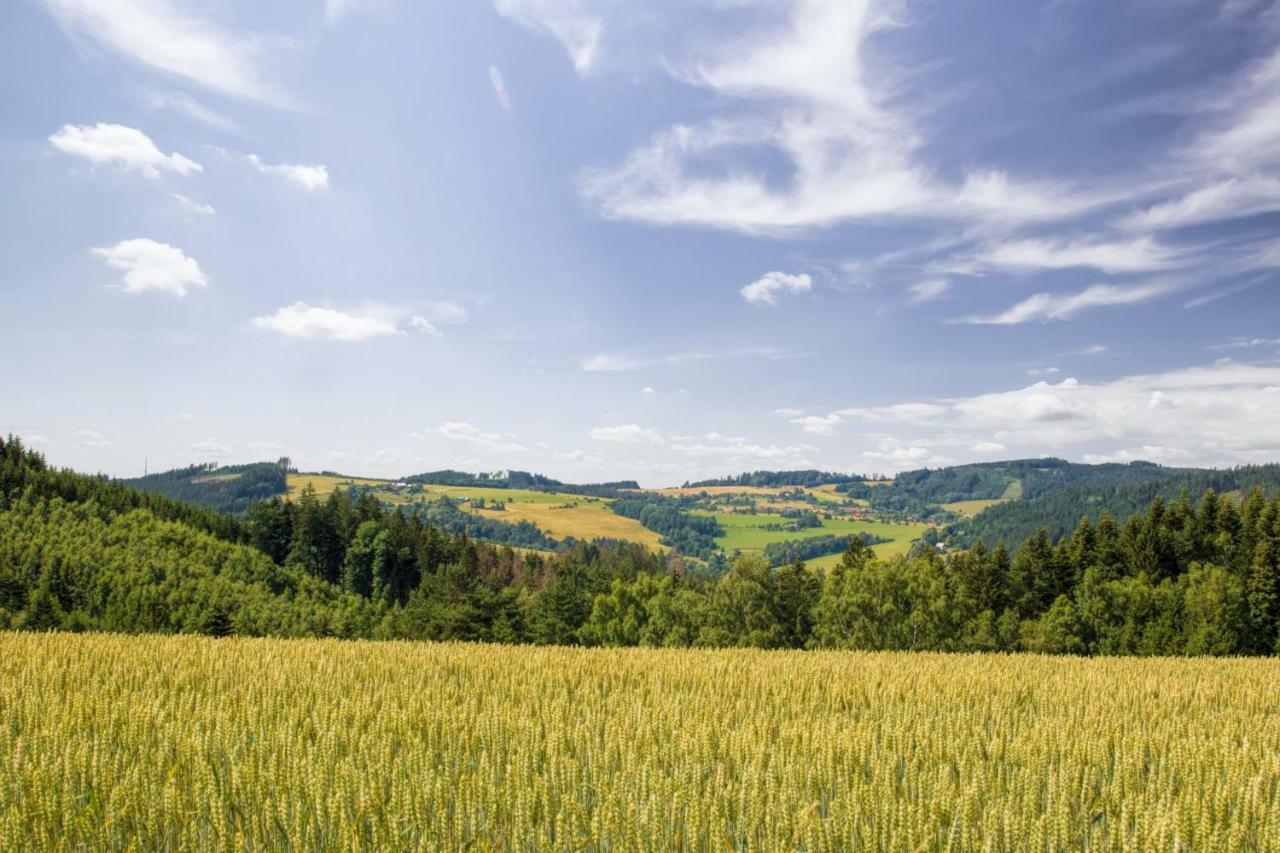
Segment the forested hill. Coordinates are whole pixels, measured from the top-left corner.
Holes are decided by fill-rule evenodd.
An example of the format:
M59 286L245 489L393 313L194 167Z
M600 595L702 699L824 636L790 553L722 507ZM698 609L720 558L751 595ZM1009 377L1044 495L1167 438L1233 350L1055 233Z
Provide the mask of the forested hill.
M864 480L869 478L854 474L845 474L809 469L780 471L762 470L743 473L738 475L683 483L682 488L740 487L810 487Z
M1045 480L1032 478L1032 496L991 506L973 518L958 523L947 531L954 544L966 546L980 540L992 547L998 542L1022 542L1043 527L1052 538L1068 535L1084 517L1096 522L1103 511L1120 520L1145 511L1157 497L1171 502L1183 495L1198 496L1210 488L1223 495L1240 495L1258 487L1266 497L1280 493L1280 465L1249 466L1225 470L1164 468L1143 463L1139 465L1099 466L1100 471L1074 476L1077 484L1057 490L1045 490ZM1068 474L1063 481L1069 481L1073 476Z
M942 504L955 501L1008 498L1032 499L1071 487L1096 490L1113 489L1131 484L1176 478L1184 474L1199 472L1203 469L1166 468L1150 462L1083 464L1049 457L1045 458L969 464L935 469L924 469L902 472L895 477L894 488L926 502Z
M1019 651L1097 654L1273 654L1280 625L1280 496L1269 501L1255 488L1242 499L1207 492L1197 500L1157 501L1122 524L1105 514L1056 542L1041 532L1013 548L974 548L946 554L923 544L910 555L878 559L860 536L852 537L840 564L814 572L799 561L774 568L765 555L742 555L722 577L686 572L680 558L660 556L640 545L594 543L545 557L479 543L444 532L371 496L335 491L322 500L307 488L294 500L272 499L254 504L241 520L127 488L119 483L48 468L43 458L12 441L0 441L0 628L373 637L601 645ZM1270 475L1267 468L1233 472L1237 477Z
M273 463L266 462L232 466L196 465L121 481L126 486L206 507L220 512L240 514L258 501L286 493L290 461L285 457Z

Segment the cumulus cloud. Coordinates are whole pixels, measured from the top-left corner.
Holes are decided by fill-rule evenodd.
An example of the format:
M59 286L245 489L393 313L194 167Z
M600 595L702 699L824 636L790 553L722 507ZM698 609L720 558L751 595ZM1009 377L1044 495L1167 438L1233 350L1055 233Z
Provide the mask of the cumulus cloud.
M1159 458L1201 465L1220 465L1270 461L1280 454L1280 437L1274 426L1280 416L1280 366L1242 364L1225 359L1212 364L1091 384L1070 377L1056 383L1041 381L1021 388L961 398L837 410L839 432L854 435L864 426L894 423L892 448L877 445L868 458L888 461L895 455L925 457L916 447L943 458L995 450L984 442L1032 455L1050 450L1101 455L1131 452L1131 458L1143 458L1145 448L1179 448L1189 455L1167 453Z
M124 271L121 288L127 293L164 292L183 298L191 287L207 287L208 280L195 259L187 256L182 249L146 238L123 240L112 246L92 249L93 254L101 258L112 268Z
M777 467L811 467L813 463L811 456L817 449L808 444L787 445L759 444L737 436L723 436L717 433L710 433L702 440L674 441L668 445L670 450L686 457L701 459L717 459L719 464L745 467L755 465L769 465Z
M271 314L255 317L251 322L255 329L272 332L296 339L354 342L401 334L400 330L392 317L382 310L348 311L330 307L316 306L300 301L280 308Z
M1015 325L1034 321L1065 320L1090 309L1128 305L1146 302L1169 294L1181 288L1179 284L1159 281L1133 285L1094 284L1076 293L1038 293L995 315L982 316L974 315L952 322L982 325Z
M513 441L509 436L483 430L467 422L455 421L445 423L427 432L453 441L469 444L486 450L517 453L528 452L528 448Z
M772 271L741 288L740 292L744 300L751 304L777 306L780 295L807 293L812 291L812 280L808 274L789 274L777 271Z
M262 174L278 178L308 192L314 192L329 188L329 172L325 165L269 164L253 153L244 155L244 159Z
M266 82L261 66L261 57L267 41L259 37L238 34L166 0L44 0L44 5L67 32L143 66L187 80L221 93L260 101L278 103L284 99Z
M150 178L156 178L164 171L186 176L203 170L199 164L176 152L164 154L149 136L140 130L119 124L99 123L92 125L65 125L49 137L50 144L61 152L87 160L94 165L111 165L138 172Z
M591 429L588 434L591 439L595 441L626 444L640 444L661 445L666 443L659 433L652 429L642 427L635 424L599 427Z
M569 54L575 68L580 75L586 74L595 63L603 26L601 18L588 12L583 0L495 0L494 5L497 12L529 29L546 33L558 39Z

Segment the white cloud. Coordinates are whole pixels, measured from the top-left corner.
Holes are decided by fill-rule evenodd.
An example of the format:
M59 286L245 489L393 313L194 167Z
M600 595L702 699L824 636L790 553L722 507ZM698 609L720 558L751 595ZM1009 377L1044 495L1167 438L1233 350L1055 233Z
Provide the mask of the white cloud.
M215 458L229 456L232 452L231 448L212 439L193 443L190 447L191 450L205 456Z
M409 323L410 327L422 333L432 337L441 337L442 335L438 328L425 318L419 315L413 315L410 319Z
M916 303L922 303L938 299L947 293L951 287L950 283L944 279L933 279L919 282L908 288L911 295L911 302Z
M1222 220L1240 218L1280 209L1280 179L1261 175L1250 175L1228 178L1211 183L1174 200L1163 202L1125 216L1119 222L1120 226L1135 230L1166 229Z
M744 467L754 465L771 465L777 467L809 467L813 465L811 455L817 449L807 444L791 445L764 445L751 442L742 437L726 436L711 432L703 441L683 442L674 442L669 445L670 450L687 457L716 459L722 464Z
M1280 338L1248 337L1239 337L1225 343L1214 345L1207 348L1211 351L1217 351L1263 347L1274 346L1280 346Z
M550 34L560 41L568 52L576 70L581 75L586 74L595 63L603 28L602 19L587 12L582 0L495 0L494 5L498 13L528 28Z
M641 393L648 395L651 395L656 393L655 389L650 386L646 386L641 389Z
M804 410L795 408L778 408L771 412L772 415L782 417L789 419L800 417L804 415Z
M528 448L513 441L506 435L485 431L467 422L447 422L427 432L453 441L470 444L487 450L520 453L528 452Z
M1132 273L1165 269L1178 265L1183 253L1163 245L1149 236L1114 242L1029 239L1004 242L993 245L969 258L960 260L961 266L972 271L991 269L1020 272L1088 267L1111 273Z
M243 156L259 173L279 178L297 187L310 192L329 188L329 175L327 167L323 165L268 164L255 154L248 154Z
M1150 282L1136 285L1094 284L1079 292L1062 294L1038 293L998 314L989 316L972 316L952 322L982 325L1015 325L1029 322L1068 319L1081 312L1095 308L1128 305L1149 301L1169 294L1180 288L1180 285L1163 282Z
M743 104L741 113L659 131L615 167L587 169L580 175L580 189L605 217L668 225L707 226L750 233L778 235L868 218L902 217L1005 223L1052 221L1069 218L1127 196L1134 190L1083 192L1055 182L1018 180L998 169L976 170L953 182L937 176L939 171L920 160L926 142L908 118L890 102L892 73L868 62L870 40L875 34L898 26L889 3L872 0L798 0L783 27L755 27L745 39L721 38L708 48L709 58L675 72L682 80L722 96L716 103ZM758 167L760 154L784 159L790 179L780 184Z
M348 15L368 10L385 5L385 0L324 0L324 19L326 24L331 26L339 22Z
M1007 447L1001 443L989 441L983 441L975 444L970 448L972 452L986 454L999 453L1003 453L1007 451Z
M751 304L777 306L779 295L807 293L812 291L812 280L808 274L789 274L777 271L771 271L755 281L742 287L740 292L744 300Z
M1028 455L1052 452L1103 455L1131 451L1131 458L1150 457L1202 465L1224 465L1271 461L1280 455L1280 435L1274 428L1280 417L1280 365L1243 365L1224 358L1214 364L1087 384L1070 377L1056 383L1042 381L1020 388L965 397L880 407L838 410L846 429L855 430L858 421L898 423L891 437L880 436L868 460L909 462L923 459L926 451L942 458L972 453L998 452L985 442ZM918 414L913 418L903 418L908 406ZM1162 457L1150 448L1165 448ZM879 444L892 440L892 448Z
M650 367L671 365L712 360L756 357L777 358L783 355L778 349L770 348L753 348L715 352L710 351L677 353L661 356L643 357L617 353L604 353L591 356L583 361L582 370L589 372L610 372L631 371ZM683 393L685 389L681 389L676 393Z
M82 429L77 432L78 441L77 446L81 448L104 448L114 446L114 443L98 432L90 429Z
M662 445L666 441L654 430L634 424L624 424L626 425L599 427L591 429L588 434L592 440L597 441L614 443Z
M876 449L862 452L861 456L870 466L872 470L867 473L895 473L904 470L945 466L953 463L953 459L939 454L929 448L913 444L905 444L892 439L884 439L878 443Z
M345 311L329 307L314 306L302 301L277 309L274 313L257 317L251 321L254 328L304 340L323 340L349 342L358 342L375 338L402 334L393 318L385 310L371 309L363 311Z
M49 137L49 142L60 151L72 156L82 157L95 165L112 165L135 171L151 178L159 177L162 171L185 175L203 171L200 165L179 153L164 154L146 134L135 128L109 123L98 123L93 125L65 125Z
M1061 373L1060 368L1049 366L1051 367L1037 368L1027 371L1029 376L1049 376Z
M496 98L500 106L505 110L509 110L511 106L511 102L510 95L507 89L500 69L494 65L490 65L488 71L490 82Z
M64 29L141 65L188 80L222 93L267 102L278 102L282 99L265 81L260 65L260 57L266 44L262 38L240 35L178 8L169 0L44 0L44 4Z
M173 193L172 196L185 210L202 215L214 215L216 212L212 205L197 201L179 193Z
M207 287L208 281L195 259L187 256L182 249L146 238L123 240L113 246L91 249L93 254L104 259L108 266L124 271L122 288L126 293L163 292L183 298L191 287Z

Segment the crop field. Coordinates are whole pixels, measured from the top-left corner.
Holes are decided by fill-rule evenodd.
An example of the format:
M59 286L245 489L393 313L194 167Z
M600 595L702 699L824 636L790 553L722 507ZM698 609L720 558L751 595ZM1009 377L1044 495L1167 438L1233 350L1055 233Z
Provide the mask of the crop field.
M657 533L646 528L637 521L614 513L606 501L560 494L557 501L508 501L504 511L495 511L488 509L472 510L486 517L507 522L529 521L554 538L561 539L569 536L588 541L597 538L611 538L637 542L658 550L661 537Z
M917 524L904 524L856 519L822 519L821 527L807 528L795 533L765 530L766 525L781 523L786 520L777 515L721 513L714 515L727 534L715 541L731 554L734 550L753 551L761 549L770 543L826 535L844 536L852 533L867 532L893 541L875 546L876 553L882 557L908 552L911 542L923 535L928 526Z
M88 849L446 849L533 850L747 849L1008 850L1017 849L1280 850L1280 661L1238 659L1101 659L889 653L625 650L100 635L0 634L0 846L7 850Z

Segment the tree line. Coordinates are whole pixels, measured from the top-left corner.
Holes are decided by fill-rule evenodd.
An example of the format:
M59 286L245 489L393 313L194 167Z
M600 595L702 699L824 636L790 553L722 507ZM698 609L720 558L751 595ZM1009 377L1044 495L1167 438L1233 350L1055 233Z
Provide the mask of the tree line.
M49 471L42 458L12 441L0 444L0 628L370 637L575 644L1056 652L1082 654L1275 654L1280 593L1280 498L1267 500L1257 488L1239 500L1208 491L1197 501L1159 499L1123 524L1105 514L1056 541L1042 530L1014 549L981 545L951 555L924 544L907 556L878 559L860 536L852 538L838 566L814 571L798 559L775 568L762 554L739 555L721 576L707 577L686 560L625 543L583 543L557 554L522 553L446 532L413 514L389 508L369 495L331 494L257 503L241 522L210 523L214 515L75 473Z

